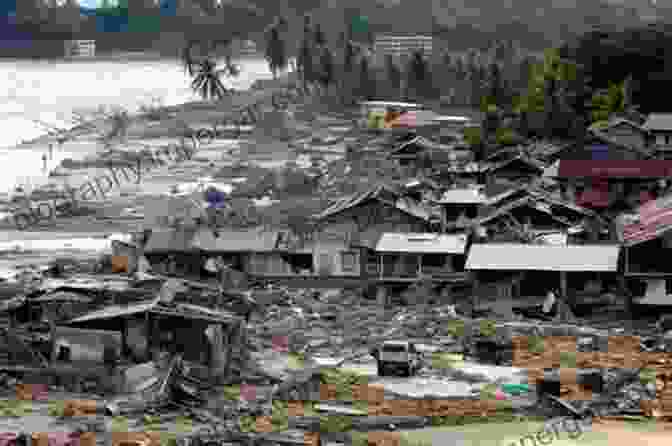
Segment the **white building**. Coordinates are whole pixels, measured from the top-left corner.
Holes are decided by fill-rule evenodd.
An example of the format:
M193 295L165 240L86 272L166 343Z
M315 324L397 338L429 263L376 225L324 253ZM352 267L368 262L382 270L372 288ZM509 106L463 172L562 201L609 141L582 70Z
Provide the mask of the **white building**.
M70 40L65 42L65 57L70 58L79 58L94 57L95 53L96 41L94 40Z
M419 50L423 52L424 56L429 59L432 55L433 43L433 37L426 35L377 35L374 41L374 50L377 63L383 63L387 54L392 55L397 59L404 59L411 56L414 52Z

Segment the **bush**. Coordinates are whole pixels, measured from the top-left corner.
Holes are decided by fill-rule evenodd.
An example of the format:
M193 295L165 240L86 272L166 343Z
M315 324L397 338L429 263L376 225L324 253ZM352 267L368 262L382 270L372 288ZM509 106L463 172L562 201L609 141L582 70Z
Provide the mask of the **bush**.
M488 320L481 320L479 324L479 332L480 336L488 338L495 336L496 332L496 325L494 321Z
M480 128L476 127L469 127L464 129L463 133L464 139L469 145L474 146L481 144L482 140L482 132Z
M496 133L496 140L497 144L506 146L510 146L519 144L523 142L523 138L513 130L508 128L499 128Z
M462 338L465 334L465 324L463 320L456 319L449 322L447 332L452 336L456 338Z

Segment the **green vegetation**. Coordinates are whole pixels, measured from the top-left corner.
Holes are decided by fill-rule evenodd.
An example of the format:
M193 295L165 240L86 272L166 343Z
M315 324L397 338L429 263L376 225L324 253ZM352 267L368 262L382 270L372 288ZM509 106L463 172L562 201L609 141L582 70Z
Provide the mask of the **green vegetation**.
M351 432L352 440L352 446L368 446L368 441L369 433L365 432ZM429 441L417 440L412 440L402 435L400 439L399 446L430 446L433 444Z
M288 420L289 420L288 411L288 407L287 402L279 400L273 400L273 405L271 417L271 421L273 432L281 432L289 429Z
M577 366L577 360L576 353L570 352L560 352L560 367L565 368L576 368Z
M184 416L179 416L181 417L176 418L175 423L176 427L176 431L185 433L193 431L193 424L192 420L188 417Z
M111 431L116 432L128 432L129 430L129 422L127 418L122 416L117 416L112 419Z
M299 370L305 368L305 354L301 353L290 353L288 361L288 368L292 370Z
M592 121L607 121L612 114L624 111L625 107L625 83L624 82L617 84L611 83L606 91L597 92L593 95L591 103L592 108L591 115Z
M48 412L49 416L56 417L62 417L64 412L64 408L65 404L63 400L49 400L48 403Z
M531 353L540 354L545 351L544 341L542 337L533 335L528 337L528 351Z
M334 415L319 415L320 423L320 432L330 433L343 432L347 432L352 430L353 426L353 416L341 415L336 416Z
M19 418L24 416L32 412L32 407L30 402L15 399L9 400L0 400L0 416L9 417L14 417Z
M479 323L479 332L480 336L488 338L489 337L494 337L496 333L496 325L495 321L487 320L481 320Z
M238 421L238 424L242 432L254 432L256 428L256 422L255 417L249 416L250 415L246 415L241 417L240 417Z
M222 389L222 397L227 400L239 400L240 398L240 391L241 393L240 385L232 385L228 386L224 386Z
M463 135L466 142L471 146L476 146L482 143L482 132L480 128L476 127L468 127L463 130Z
M430 422L431 426L461 426L473 424L496 423L529 422L544 421L544 417L537 417L521 416L515 413L509 406L508 408L503 404L502 410L494 414L489 414L486 417L470 415L458 415L430 417ZM502 403L506 403L504 400Z
M321 372L320 379L323 384L332 385L336 387L336 400L353 401L352 387L356 385L364 385L368 384L368 377L350 371L336 370L332 370L328 369Z
M647 368L640 370L640 376L639 374L640 382L645 385L650 383L654 383L655 385L656 379L656 371L653 369Z
M523 142L523 138L516 132L512 129L506 128L498 128L495 135L497 145L509 146L516 145Z
M458 319L454 319L449 322L447 330L450 335L458 339L463 337L465 333L465 321Z
M460 364L462 364L463 360L458 358L456 355L448 353L441 353L437 352L432 354L431 358L431 362L432 368L443 370L449 370L459 368Z

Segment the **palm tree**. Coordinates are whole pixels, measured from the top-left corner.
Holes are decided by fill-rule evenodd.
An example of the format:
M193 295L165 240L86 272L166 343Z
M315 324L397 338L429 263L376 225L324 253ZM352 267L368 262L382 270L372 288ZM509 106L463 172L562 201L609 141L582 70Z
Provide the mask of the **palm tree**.
M320 72L321 72L319 80L326 94L329 92L329 87L333 84L334 80L334 65L333 61L334 57L331 49L325 45L321 46L320 59Z
M311 16L307 14L304 16L303 35L297 59L297 67L299 70L304 89L315 80L313 65L314 44Z
M205 59L193 67L194 77L191 84L192 91L199 93L204 100L213 99L221 99L230 91L225 88L220 79L221 74L229 75L233 75L228 67L218 70L215 61L209 58Z
M286 49L284 40L281 35L281 29L284 19L280 18L267 30L266 43L266 49L265 56L269 64L274 79L277 79L277 71L286 69L288 64Z
M386 54L386 71L388 80L390 84L391 90L392 99L398 97L402 78L401 71L395 62L393 56L390 54Z
M415 51L407 67L407 77L410 90L414 92L414 96L420 96L429 79L429 71L427 63L420 51Z

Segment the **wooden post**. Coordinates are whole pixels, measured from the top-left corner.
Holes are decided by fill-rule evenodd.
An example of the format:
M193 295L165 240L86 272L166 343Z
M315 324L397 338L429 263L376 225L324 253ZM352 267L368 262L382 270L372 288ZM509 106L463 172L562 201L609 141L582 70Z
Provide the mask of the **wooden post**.
M622 274L618 274L618 280L620 291L624 295L625 299L625 307L626 313L630 316L630 320L632 320L633 314L633 302L632 295L626 285L626 278L629 273L629 247L625 246L624 249L624 266Z
M231 367L233 347L234 331L234 325L230 325L227 327L222 326L223 333L225 336L226 348L224 369L223 372L223 377L228 377L230 373Z
M379 279L382 279L383 277L383 264L384 266L383 258L384 254L379 254Z
M567 300L567 275L566 271L561 271L560 274L560 292L561 296L560 297L566 300Z
M471 272L472 280L472 317L479 303L478 293L480 286L480 282L478 274L475 270Z
M417 269L417 275L420 276L422 275L422 258L423 258L422 254L421 254L417 256L417 264L418 262Z

